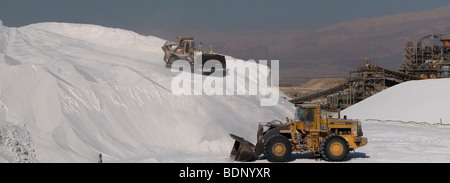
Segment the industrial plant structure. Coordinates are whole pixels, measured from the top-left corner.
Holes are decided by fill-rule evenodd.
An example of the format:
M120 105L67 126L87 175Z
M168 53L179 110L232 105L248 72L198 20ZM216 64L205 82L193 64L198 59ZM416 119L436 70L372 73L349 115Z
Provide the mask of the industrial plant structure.
M330 110L342 109L354 104L367 98L387 88L406 81L413 80L450 77L449 73L450 65L450 35L438 34L433 34L421 38L415 46L411 41L407 41L405 47L404 62L397 71L380 67L375 65L367 58L364 59L364 65L359 68L355 71L350 72L346 83L337 86L320 92L290 100L292 103L299 104L311 102L320 103L323 108Z

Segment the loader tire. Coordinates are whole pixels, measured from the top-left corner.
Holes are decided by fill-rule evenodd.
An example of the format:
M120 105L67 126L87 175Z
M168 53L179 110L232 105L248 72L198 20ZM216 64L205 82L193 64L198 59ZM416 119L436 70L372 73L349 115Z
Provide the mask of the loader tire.
M170 56L168 59L167 63L166 64L166 68L171 68L172 64L177 60L179 60L179 58L175 56Z
M332 134L333 135L329 135L324 138L320 145L320 154L323 159L327 161L343 161L346 159L349 152L348 142L342 137L338 135Z
M292 147L291 143L288 138L284 136L279 134L275 134L270 137L265 141L264 146L264 153L269 161L272 162L285 162L289 160L291 156L292 152Z

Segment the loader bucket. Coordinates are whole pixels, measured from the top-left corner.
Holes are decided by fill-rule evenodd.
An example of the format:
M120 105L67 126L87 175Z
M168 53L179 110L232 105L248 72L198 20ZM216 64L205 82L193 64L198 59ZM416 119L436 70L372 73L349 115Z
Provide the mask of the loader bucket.
M220 62L222 67L222 69L226 69L226 61L225 56L219 54L211 53L203 53L202 56L202 64L204 65L207 61L212 60L216 60Z
M233 134L230 134L230 135L235 141L232 150L230 154L230 158L235 161L249 161L255 158L255 145L254 145L241 137L239 137Z

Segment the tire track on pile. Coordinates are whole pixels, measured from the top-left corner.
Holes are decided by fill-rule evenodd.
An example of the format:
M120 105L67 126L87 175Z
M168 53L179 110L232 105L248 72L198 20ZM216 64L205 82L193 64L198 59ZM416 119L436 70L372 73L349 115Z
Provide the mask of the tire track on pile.
M158 83L152 79L146 76L140 72L130 67L126 66L121 66L124 67L133 72L139 75L145 79L151 82L157 86L171 93L171 90L170 90Z

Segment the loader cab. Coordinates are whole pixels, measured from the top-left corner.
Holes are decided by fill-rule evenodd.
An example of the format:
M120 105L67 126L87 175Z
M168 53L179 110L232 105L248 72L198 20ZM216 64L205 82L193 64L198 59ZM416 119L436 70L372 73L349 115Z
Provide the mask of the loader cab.
M306 122L304 123L308 125L306 126L311 126L312 123L313 125L315 121L319 121L320 117L320 105L310 104L300 104L302 105L297 105L296 108L294 117L295 121Z
M185 54L189 54L191 49L195 49L195 42L192 37L178 37L178 48L182 50L183 50L184 55Z
M314 120L314 108L307 108L297 107L296 109L295 116L295 120L298 121L313 122Z

